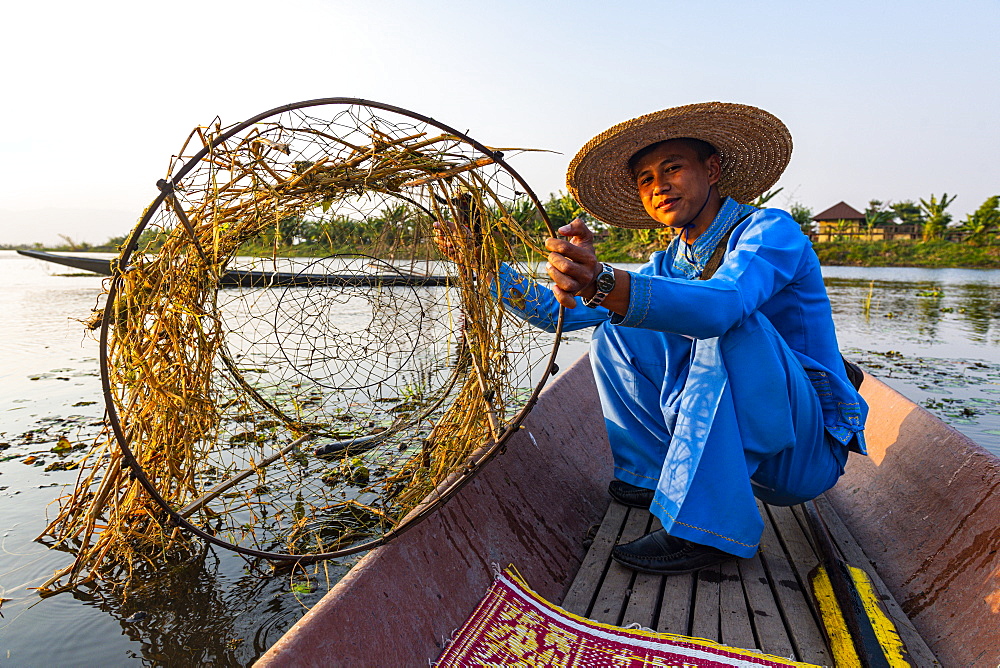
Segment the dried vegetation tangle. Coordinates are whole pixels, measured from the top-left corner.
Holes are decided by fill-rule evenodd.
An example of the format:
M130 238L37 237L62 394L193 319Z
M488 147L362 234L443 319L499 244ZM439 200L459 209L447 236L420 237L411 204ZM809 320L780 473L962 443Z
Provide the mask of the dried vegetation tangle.
M91 577L125 581L135 565L198 552L202 547L176 525L187 521L212 540L255 556L315 558L365 549L432 510L449 489L459 485L516 429L548 373L559 337L530 328L497 302L494 278L503 263L530 277L544 258L539 231L549 225L535 197L495 149L489 149L428 118L375 103L339 99L284 106L236 126L197 128L173 160L160 192L124 246L101 319L102 367L111 426L84 461L76 488L64 498L42 539L75 555L74 562L44 585L43 592L57 591ZM453 239L456 256L447 260L433 241L435 220L469 230ZM234 270L249 272L239 285L223 281ZM292 257L308 239L313 257ZM153 499L144 482L163 499Z

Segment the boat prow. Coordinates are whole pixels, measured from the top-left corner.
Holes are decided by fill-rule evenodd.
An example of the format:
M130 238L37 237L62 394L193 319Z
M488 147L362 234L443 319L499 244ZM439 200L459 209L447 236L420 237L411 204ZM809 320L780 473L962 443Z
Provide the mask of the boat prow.
M43 251L25 250L17 250L18 253L25 256L61 265L106 276L112 276L112 261L108 259L61 255Z

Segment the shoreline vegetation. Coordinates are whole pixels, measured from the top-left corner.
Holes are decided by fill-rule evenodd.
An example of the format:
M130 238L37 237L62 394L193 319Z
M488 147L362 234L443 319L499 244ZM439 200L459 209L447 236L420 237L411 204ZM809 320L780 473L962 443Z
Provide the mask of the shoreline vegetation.
M1000 269L1000 245L976 246L947 241L852 241L813 242L813 246L823 266L890 267ZM614 263L643 263L653 251L664 249L656 242L648 244L604 239L597 242L599 259ZM316 244L303 243L284 247L247 249L245 255L269 257L276 251L279 257L317 257L331 254L329 246ZM0 245L0 250L39 250L62 253L96 252L115 253L119 249L111 245L105 245L71 248L65 246L17 245ZM338 252L351 253L349 247Z
M833 241L813 244L822 265L831 266L953 268L970 268L993 269L1000 268L1000 246L979 246L947 241L899 241Z
M833 241L812 241L821 264L827 266L1000 269L1000 197L991 197L961 225L950 226L951 216L943 211L951 201L946 194L940 202L933 196L919 205L909 201L892 204L872 200L865 212L865 228L833 235ZM314 220L292 215L283 221L273 238L248 240L239 251L240 255L268 257L317 257L355 252L350 241L358 239L378 240L386 236L407 235L407 217L418 214L404 203L384 210L363 221L340 217ZM561 192L550 196L543 206L554 230L581 216L595 231L599 258L611 262L641 263L646 261L652 252L666 248L674 233L667 229L625 229L608 226L592 219L570 195ZM127 237L112 237L102 244L79 243L64 235L59 235L66 243L50 246L40 244L0 245L0 250L40 250L60 252L117 252ZM526 199L511 207L510 214L522 228L541 240L547 235L547 230L536 208ZM924 230L921 239L877 239L873 231L892 222L915 224ZM807 234L816 230L811 209L794 202L787 210ZM163 242L145 233L139 239L139 247L154 250ZM754 205L764 207L781 189L764 194Z
M1000 269L1000 245L977 246L949 241L912 241L904 240L884 241L843 240L826 242L812 242L822 266L942 268L961 268ZM662 248L656 245L605 243L600 244L599 257L609 262L644 262L650 253Z

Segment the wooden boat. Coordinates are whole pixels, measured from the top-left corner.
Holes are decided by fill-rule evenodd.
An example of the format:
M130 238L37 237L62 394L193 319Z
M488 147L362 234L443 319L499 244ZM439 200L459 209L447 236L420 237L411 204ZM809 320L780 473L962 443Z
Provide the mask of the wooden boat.
M676 578L635 575L617 566L593 565L600 534L589 554L582 541L589 528L604 517L603 531L639 532L649 527L630 524L623 507L609 503L605 489L612 472L605 432L579 417L602 414L587 359L583 358L553 381L506 450L436 514L388 544L371 552L259 660L257 666L350 665L424 665L439 654L444 642L472 611L494 577L492 565L513 563L535 590L550 601L625 625L641 600L666 602L679 591ZM913 665L956 666L996 666L1000 660L1000 461L984 449L869 375L861 391L872 408L867 429L870 457L851 456L846 473L836 487L819 500L845 557L870 570L907 645ZM788 645L797 658L823 664L823 649L809 649L806 636L818 632L808 613L795 609L791 595L781 597L782 586L810 597L802 581L803 564L781 564L780 553L793 557L809 536L769 533L787 524L803 526L799 509L767 509L768 526L758 558L744 562L751 573L757 559L770 577L781 624L752 606L752 583L744 579L739 598L747 602L755 647L775 654ZM591 593L581 592L581 566L624 581L624 599L606 598L604 581ZM720 634L725 628L725 584L710 588L719 607L706 615ZM696 618L698 576L682 595L692 595L687 620ZM693 629L659 628L685 634Z
M431 287L448 285L450 279L446 276L429 276L400 274L313 274L305 273L229 270L224 273L218 285L225 288L240 287L244 288L279 287L334 287L415 286ZM22 255L110 277L113 273L112 260L60 255L42 251L17 250Z
M601 531L614 540L616 531L641 533L649 525L630 523L622 506L610 504L605 491L612 465L604 431L581 417L602 414L586 355L552 382L505 451L437 513L383 547L372 551L256 663L260 667L346 665L427 665L477 605L493 578L493 564L513 563L537 593L569 609L588 598L583 614L625 625L634 611L656 602L682 608L689 623L702 615L726 642L732 578L692 575L685 590L683 577L636 576L616 565L594 565L601 533L588 553L583 542L589 527L605 518ZM1000 662L1000 460L870 375L861 390L872 409L867 429L870 457L852 456L839 484L818 500L846 558L868 570L909 648L912 665L995 666ZM823 664L823 649L809 649L806 636L817 627L809 612L795 609L791 591L802 601L812 596L802 582L801 565L780 559L802 551L809 532L794 534L800 509L765 509L768 525L758 557L740 563L740 572L765 568L757 580L775 595L778 616L754 605L758 585L745 577L736 599L747 606L754 647L774 654L789 646L797 658ZM597 592L580 592L586 570L603 571ZM622 599L605 596L608 578L627 583ZM700 587L711 594L707 604L691 591ZM692 629L658 628L681 633Z

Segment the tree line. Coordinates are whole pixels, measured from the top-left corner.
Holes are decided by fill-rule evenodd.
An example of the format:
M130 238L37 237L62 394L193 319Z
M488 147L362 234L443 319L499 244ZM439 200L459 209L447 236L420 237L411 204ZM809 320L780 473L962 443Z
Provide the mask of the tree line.
M373 213L352 215L338 214L323 216L288 215L253 239L247 240L241 252L253 255L292 250L305 256L309 251L344 252L361 247L374 251L418 245L429 240L417 238L419 231L428 229L417 222L429 214L408 202L394 202ZM863 231L870 240L875 229L892 225L910 225L920 232L923 242L957 238L971 245L993 245L1000 236L1000 196L992 196L957 224L949 210L956 197L945 193L940 198L933 194L927 199L896 201L870 200L864 212ZM560 191L540 203L554 230L580 217L594 230L600 242L619 256L642 258L653 248L665 245L673 237L673 229L628 229L611 226L591 217L571 195ZM542 240L550 234L534 202L525 196L506 205L506 214L530 236ZM111 238L103 244L93 245L63 237L66 243L50 248L54 250L115 252L127 240L125 235ZM788 205L788 211L806 234L814 232L813 209L798 201ZM149 252L157 249L166 233L148 229L140 238L139 248ZM781 188L766 193L751 204L765 207L781 192ZM490 217L499 216L500 212L492 211ZM841 231L846 236L849 223Z

